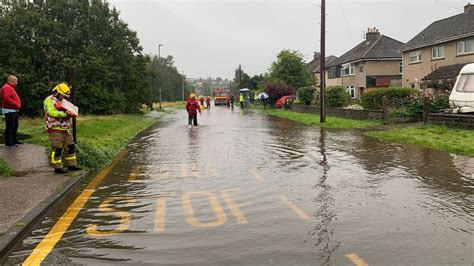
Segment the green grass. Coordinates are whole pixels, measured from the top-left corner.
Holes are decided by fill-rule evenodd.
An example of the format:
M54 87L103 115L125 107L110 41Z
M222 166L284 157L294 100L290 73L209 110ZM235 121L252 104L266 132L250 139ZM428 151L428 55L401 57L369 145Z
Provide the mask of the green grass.
M80 164L93 169L98 169L104 166L111 161L120 150L135 136L141 131L151 125L158 118L144 118L143 115L112 115L108 116L85 116L77 119L77 155ZM44 129L44 122L42 118L37 118L33 119L21 119L19 132L21 140L27 143L38 144L49 148L50 144L47 134Z
M4 160L0 158L0 176L11 176L12 172L12 171L8 163Z
M314 126L320 126L326 128L343 129L364 128L368 128L380 125L382 124L381 121L375 120L355 120L326 116L326 122L320 125L319 119L320 121L319 115L304 113L295 112L281 109L271 109L263 110L263 106L257 106L250 109L256 110L265 114L280 117L286 118L291 120Z
M427 125L413 128L397 128L389 130L366 132L366 135L391 141L406 144L414 144L426 147L474 157L474 130L460 129L449 128L442 126Z

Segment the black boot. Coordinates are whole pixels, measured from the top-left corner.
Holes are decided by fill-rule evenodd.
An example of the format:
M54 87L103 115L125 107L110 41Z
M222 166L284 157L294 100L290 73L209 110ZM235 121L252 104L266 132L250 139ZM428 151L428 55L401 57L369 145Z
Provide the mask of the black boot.
M70 171L78 171L82 170L82 168L75 166L69 166L66 168Z
M61 168L55 168L54 171L55 173L62 174L68 173L69 172L65 169Z

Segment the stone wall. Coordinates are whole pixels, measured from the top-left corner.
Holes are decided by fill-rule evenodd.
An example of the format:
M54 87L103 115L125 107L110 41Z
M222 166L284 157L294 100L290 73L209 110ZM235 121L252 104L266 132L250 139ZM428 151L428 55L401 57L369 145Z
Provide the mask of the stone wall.
M383 120L383 112L381 111L356 110L348 109L336 108L332 108L328 107L326 110L326 115L350 119L359 120L375 119L379 120ZM320 107L318 106L294 105L291 105L291 110L298 112L306 113L319 114Z
M432 113L427 115L427 123L439 125L444 125L450 127L456 127L474 129L474 115L469 115L447 114L436 114Z

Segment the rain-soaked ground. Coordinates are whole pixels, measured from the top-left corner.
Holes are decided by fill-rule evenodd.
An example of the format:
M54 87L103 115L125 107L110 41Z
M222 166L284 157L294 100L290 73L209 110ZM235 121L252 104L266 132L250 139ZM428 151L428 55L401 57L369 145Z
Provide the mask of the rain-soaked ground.
M474 159L419 147L394 144L363 136L361 131L345 130L325 130L262 114L215 106L199 116L200 128L186 128L187 117L184 110L162 118L158 124L142 134L128 146L123 157L107 175L90 176L90 180L103 179L96 190L86 190L82 195L89 193L82 209L75 205L69 209L78 212L78 218L64 213L86 186L79 189L46 216L6 259L6 263L20 263L29 258L30 262L88 264L92 265L126 263L226 265L238 264L315 265L349 265L359 262L378 265L466 265L473 264L473 231ZM48 241L40 242L56 223L55 232ZM38 257L29 256L34 250L43 255Z

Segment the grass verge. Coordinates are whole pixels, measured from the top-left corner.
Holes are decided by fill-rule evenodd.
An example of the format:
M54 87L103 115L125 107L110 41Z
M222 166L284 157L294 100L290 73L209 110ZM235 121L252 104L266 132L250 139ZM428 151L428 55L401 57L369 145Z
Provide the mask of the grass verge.
M12 172L12 171L8 163L4 160L0 158L0 176L11 176Z
M420 127L410 128L397 128L388 130L367 132L365 134L369 136L404 144L414 144L426 147L474 157L474 130L449 128L443 126L425 125Z
M77 153L79 164L94 169L98 169L104 166L134 137L141 131L151 125L158 117L145 117L142 115L133 114L135 115L86 116L77 119ZM28 143L37 144L49 148L50 144L47 134L44 129L44 122L42 118L36 118L32 119L21 119L19 133L22 140Z
M252 107L252 110L256 110L265 114L280 117L286 118L291 120L314 126L320 126L326 128L342 129L363 128L368 128L376 126L382 125L381 121L375 120L356 120L327 116L326 118L326 122L320 125L319 119L319 115L304 113L295 112L281 109L271 109L263 110L263 106L258 106L256 107Z

